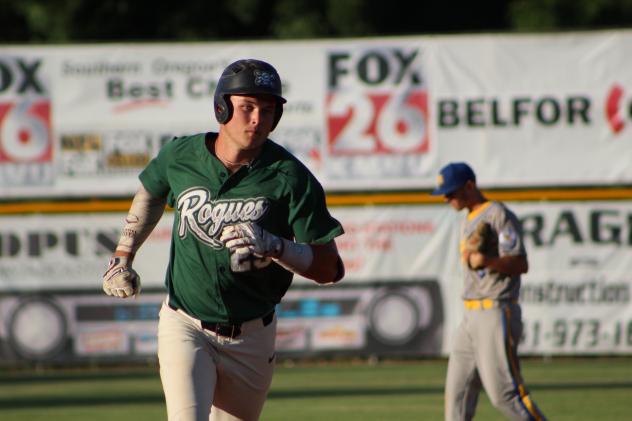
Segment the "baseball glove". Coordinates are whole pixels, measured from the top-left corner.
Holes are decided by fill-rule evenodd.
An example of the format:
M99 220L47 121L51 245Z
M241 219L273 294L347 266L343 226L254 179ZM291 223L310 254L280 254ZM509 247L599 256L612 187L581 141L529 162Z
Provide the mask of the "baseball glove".
M488 256L498 256L498 239L496 234L489 223L481 220L474 231L466 240L465 249L471 252L478 252Z

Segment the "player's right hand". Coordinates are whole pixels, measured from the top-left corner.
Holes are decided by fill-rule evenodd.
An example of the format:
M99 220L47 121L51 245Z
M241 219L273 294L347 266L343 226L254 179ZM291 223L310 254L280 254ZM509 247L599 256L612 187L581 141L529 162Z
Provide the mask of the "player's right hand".
M267 231L255 223L249 222L230 225L224 227L221 234L220 239L229 250L233 253L237 250L247 248L257 257L267 257L278 258L282 254L284 246L283 240L279 237Z
M469 268L475 270L483 269L486 265L487 257L483 253L477 252L469 252L467 256L467 260Z
M128 257L124 256L113 256L110 260L108 269L103 276L103 289L106 294L112 296L124 298L140 294L141 286L140 277L131 267L131 263Z

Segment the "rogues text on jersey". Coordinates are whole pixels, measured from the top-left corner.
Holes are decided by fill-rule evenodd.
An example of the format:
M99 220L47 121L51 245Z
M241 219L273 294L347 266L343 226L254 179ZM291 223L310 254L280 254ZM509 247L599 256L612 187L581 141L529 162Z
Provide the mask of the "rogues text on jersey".
M262 197L247 199L217 200L211 200L211 194L206 188L195 187L185 191L179 195L177 202L177 208L179 212L178 231L179 238L184 239L190 230L198 239L214 248L218 249L224 247L218 238L224 225L240 222L257 221L265 214L268 208L268 200Z

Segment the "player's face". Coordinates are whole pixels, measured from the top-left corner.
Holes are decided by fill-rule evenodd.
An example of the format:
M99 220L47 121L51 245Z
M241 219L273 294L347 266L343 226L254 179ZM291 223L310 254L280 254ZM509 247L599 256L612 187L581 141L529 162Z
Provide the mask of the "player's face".
M223 129L238 149L247 150L258 149L266 140L272 128L274 120L276 105L275 97L269 96L251 96L233 95L229 98L233 106L233 113L231 119L225 124Z
M467 185L465 185L452 192L445 195L444 198L445 202L449 204L453 208L458 211L463 209L467 206L466 195Z

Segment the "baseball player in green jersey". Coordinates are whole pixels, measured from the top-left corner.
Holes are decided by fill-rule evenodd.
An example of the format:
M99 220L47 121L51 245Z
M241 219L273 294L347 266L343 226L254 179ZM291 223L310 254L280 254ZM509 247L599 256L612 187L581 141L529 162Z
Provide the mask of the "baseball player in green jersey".
M141 186L134 198L117 247L102 281L106 294L125 298L140 293L140 277L131 267L135 253L155 226L168 204L175 212L170 257L166 274L167 298L160 312L158 331L158 355L169 420L255 420L259 418L272 380L276 326L275 308L289 287L295 273L321 284L335 283L344 276L344 268L334 238L343 234L342 226L326 209L324 189L306 167L287 151L267 137L281 119L284 102L279 75L269 63L247 59L230 64L221 75L214 97L215 115L219 123L219 133L204 133L177 138L165 145L140 175Z
M474 172L465 162L449 163L441 169L437 187L431 194L444 196L446 202L457 211L467 209L467 214L462 224L460 249L465 280L463 292L464 316L456 331L449 359L445 391L445 419L450 421L457 420L471 420L474 416L481 387L485 390L492 404L510 420L541 420L545 419L523 384L517 352L517 348L522 332L521 308L518 302L521 277L529 269L519 221L503 203L487 200L477 186Z

